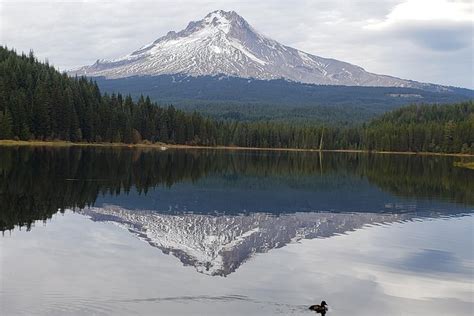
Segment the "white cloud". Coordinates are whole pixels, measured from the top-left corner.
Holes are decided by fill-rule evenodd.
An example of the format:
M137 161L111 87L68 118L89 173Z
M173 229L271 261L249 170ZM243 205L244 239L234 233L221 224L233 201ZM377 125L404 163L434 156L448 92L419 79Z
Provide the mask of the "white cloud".
M370 29L379 29L393 26L393 25L406 22L417 21L427 21L425 22L436 21L465 22L470 22L474 21L473 8L473 4L471 1L441 0L407 0L397 5L396 5L383 21L374 21L366 27Z
M364 27L368 30L383 32L384 36L396 37L400 40L404 39L409 40L422 47L436 51L449 51L462 49L469 47L472 51L474 14L473 11L473 3L464 1L454 0L408 0L395 6L391 12L381 21L371 21Z

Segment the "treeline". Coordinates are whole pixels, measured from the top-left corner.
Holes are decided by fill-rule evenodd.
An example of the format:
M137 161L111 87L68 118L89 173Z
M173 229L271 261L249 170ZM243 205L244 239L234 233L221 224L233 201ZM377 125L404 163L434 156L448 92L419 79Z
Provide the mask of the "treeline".
M458 153L474 153L474 103L471 101L458 104L448 105L443 106L439 105L408 106L385 114L370 123L367 127L360 130L365 136L362 143L364 149L374 150L401 151L414 151Z
M0 139L51 140L57 139L74 141L97 142L115 142L136 143L145 140L184 144L189 143L205 145L213 145L217 143L215 136L219 124L197 114L187 114L172 107L162 108L151 103L150 99L142 97L135 103L130 96L124 97L120 95L102 95L96 83L83 78L70 78L65 74L61 74L51 66L37 61L33 54L19 56L13 51L0 47Z
M101 94L96 83L85 78L72 78L60 73L47 63L40 63L32 53L19 55L13 51L0 46L0 139L41 140L63 140L79 142L113 142L138 143L142 141L211 146L215 145L256 147L389 150L394 151L474 152L474 106L472 102L446 106L414 106L401 109L386 115L364 126L349 128L299 125L270 122L254 122L250 123L214 120L197 113L189 113L170 107L160 107L142 95L136 102L129 96Z

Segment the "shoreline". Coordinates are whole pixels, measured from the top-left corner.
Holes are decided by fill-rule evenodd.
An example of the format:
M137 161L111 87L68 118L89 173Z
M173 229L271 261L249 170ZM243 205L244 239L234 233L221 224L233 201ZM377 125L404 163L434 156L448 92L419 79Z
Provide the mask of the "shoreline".
M408 152L386 151L377 151L346 149L325 149L321 150L317 149L287 148L275 148L253 147L225 146L182 145L159 143L143 143L137 144L115 143L87 143L79 142L57 141L27 141L5 140L0 140L0 147L28 146L33 147L104 147L119 148L123 147L128 148L142 148L159 149L163 150L168 149L183 149L216 150L241 151L245 150L260 151L276 151L299 152L330 152L351 153L374 154L399 155L441 156L464 157L474 157L474 154L456 153L421 152Z

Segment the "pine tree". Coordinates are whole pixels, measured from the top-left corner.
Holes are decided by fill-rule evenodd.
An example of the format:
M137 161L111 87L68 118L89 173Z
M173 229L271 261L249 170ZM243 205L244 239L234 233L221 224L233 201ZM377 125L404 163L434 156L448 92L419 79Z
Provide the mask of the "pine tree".
M8 109L7 109L2 112L0 112L0 139L10 139L13 137L12 128L12 118L10 113Z

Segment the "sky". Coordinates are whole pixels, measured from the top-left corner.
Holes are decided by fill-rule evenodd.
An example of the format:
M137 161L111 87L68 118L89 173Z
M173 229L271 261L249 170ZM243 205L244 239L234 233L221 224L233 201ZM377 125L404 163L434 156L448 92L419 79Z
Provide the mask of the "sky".
M152 1L126 0L104 1L95 0L71 1L44 0L40 1L0 0L0 44L27 53L31 48L41 60L47 60L61 70L71 69L93 63L98 59L108 59L123 56L164 35L171 30L178 31L186 27L189 22L202 19L209 12L220 9L236 11L261 33L284 44L318 56L338 59L358 65L371 72L420 81L474 89L474 1L470 0L243 0L222 0L218 1L196 0Z

